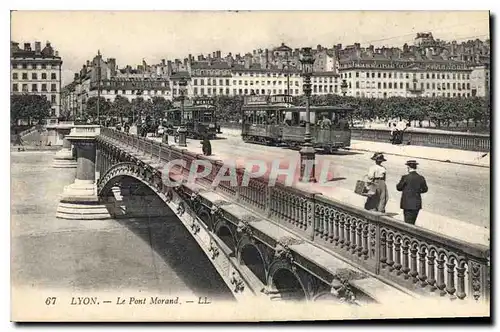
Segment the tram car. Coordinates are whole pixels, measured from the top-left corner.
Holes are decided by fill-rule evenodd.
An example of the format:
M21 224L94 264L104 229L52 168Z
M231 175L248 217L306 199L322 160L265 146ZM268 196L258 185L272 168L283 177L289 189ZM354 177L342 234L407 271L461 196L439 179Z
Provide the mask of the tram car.
M210 100L206 102L199 100L194 100L192 104L184 105L184 113L179 106L166 111L164 125L167 129L167 133L170 135L174 135L181 123L181 117L182 115L187 131L187 137L194 139L201 139L206 136L210 139L214 139L220 130L220 126L217 122L215 111L215 108Z
M291 105L291 96L278 95L276 96L250 96L246 98L242 110L242 139L246 142L269 145L284 145L292 148L299 147L304 143L306 116L306 108ZM353 109L333 106L310 106L310 129L313 146L318 150L330 153L339 149L349 147L351 139L351 131L348 123Z

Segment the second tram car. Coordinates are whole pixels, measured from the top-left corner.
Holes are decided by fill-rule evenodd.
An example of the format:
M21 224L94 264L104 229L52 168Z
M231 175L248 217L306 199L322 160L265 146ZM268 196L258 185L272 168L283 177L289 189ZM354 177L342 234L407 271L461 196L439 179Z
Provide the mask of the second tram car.
M219 130L219 126L216 119L215 108L212 101L208 99L194 100L192 104L185 105L183 115L180 106L166 111L166 125L169 134L173 134L180 125L182 115L187 131L187 138L200 139L206 136L210 139L216 138L217 133Z
M291 96L283 95L273 96L248 96L242 108L242 139L247 142L270 145L285 145L291 147L298 147L304 143L306 116L306 108L291 105ZM310 106L310 129L313 146L317 149L330 153L341 148L350 147L351 133L349 121L353 109L333 106Z

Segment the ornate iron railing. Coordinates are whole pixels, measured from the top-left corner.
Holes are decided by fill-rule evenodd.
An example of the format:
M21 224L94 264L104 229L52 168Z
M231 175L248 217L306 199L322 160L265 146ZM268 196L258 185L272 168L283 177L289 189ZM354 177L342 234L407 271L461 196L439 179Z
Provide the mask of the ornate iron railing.
M215 189L231 199L235 200L256 213L322 247L336 255L385 280L420 293L462 299L488 300L490 292L490 249L486 246L464 242L420 227L403 223L393 218L370 212L342 202L292 187L287 187L278 182L273 188L267 185L267 179L259 178L252 178L247 186L241 186L243 170L239 169L237 178L238 186L233 186L228 182L221 182ZM188 163L183 171L187 173L193 160L207 158L184 150L107 128L102 128L100 134L119 146L144 154L144 158L151 156L165 163L174 159L183 159ZM207 178L211 182L222 166L221 161L211 161L213 165L212 172Z

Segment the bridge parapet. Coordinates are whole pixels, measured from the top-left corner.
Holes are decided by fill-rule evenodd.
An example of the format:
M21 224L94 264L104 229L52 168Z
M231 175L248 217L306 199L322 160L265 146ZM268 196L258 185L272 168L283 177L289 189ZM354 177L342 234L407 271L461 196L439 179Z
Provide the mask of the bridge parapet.
M307 243L323 249L359 268L363 271L395 286L426 295L434 295L456 299L472 299L478 301L489 301L489 247L468 243L418 227L402 223L392 218L368 211L298 188L286 186L278 182L272 187L268 186L266 178L251 178L248 186L241 186L244 170L240 168L237 171L237 185L222 181L210 191L224 200L235 202L245 207L258 219L267 220L287 230ZM156 160L163 164L175 159L186 160L186 167L180 170L186 175L195 160L210 160L204 156L106 128L102 128L100 135L151 160ZM182 192L193 202L202 203L212 211L227 211L226 207L203 201L204 193L192 188L196 183L205 188L210 188L209 184L224 165L221 161L212 161L212 172L204 179L199 179L192 185L186 183L180 186ZM258 232L259 223L250 220L245 222L240 219L236 224L235 232L243 230ZM223 219L232 220L228 215ZM165 175L157 173L159 177Z

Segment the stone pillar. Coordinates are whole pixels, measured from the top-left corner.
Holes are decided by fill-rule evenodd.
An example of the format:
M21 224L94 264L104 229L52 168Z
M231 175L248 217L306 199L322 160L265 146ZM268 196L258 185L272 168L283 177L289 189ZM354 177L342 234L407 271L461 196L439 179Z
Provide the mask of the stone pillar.
M73 152L72 145L70 141L66 138L70 133L70 129L65 127L57 129L58 135L63 137L62 140L62 149L57 152L54 158L53 167L56 168L77 168L77 163L74 157Z
M96 147L94 142L76 142L77 154L77 168L76 179L84 181L90 181L94 182L96 177L95 176Z
M62 144L63 149L70 149L72 148L72 144L71 143L68 139L64 138L63 139L63 146Z
M69 142L73 144L77 151L77 161L76 178L74 183L65 187L56 215L58 218L82 220L105 219L111 216L104 205L100 205L95 181L96 179L96 143L95 139L99 132L100 126L85 125L83 126L75 126L70 134L66 138Z

